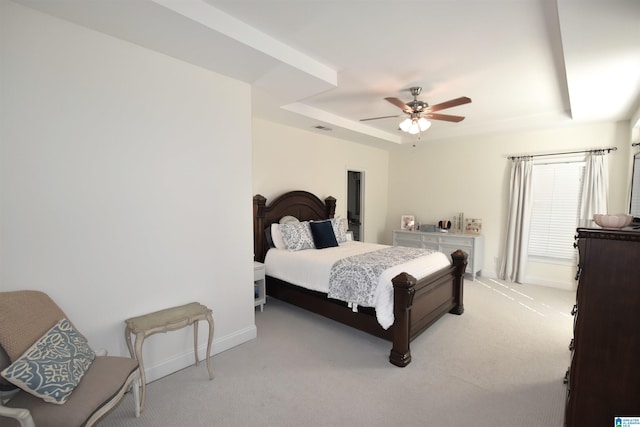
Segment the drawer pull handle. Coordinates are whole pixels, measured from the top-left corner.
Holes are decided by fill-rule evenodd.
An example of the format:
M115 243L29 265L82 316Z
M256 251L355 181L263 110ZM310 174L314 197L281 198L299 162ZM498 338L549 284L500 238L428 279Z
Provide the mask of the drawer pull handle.
M573 306L571 313L572 316L575 316L578 310L577 305L577 304Z
M576 281L579 280L579 279L581 275L582 270L582 266L580 265L578 265L578 266L575 278Z
M575 349L575 344L574 346L575 342L574 339L571 339L569 346L569 350L572 351Z

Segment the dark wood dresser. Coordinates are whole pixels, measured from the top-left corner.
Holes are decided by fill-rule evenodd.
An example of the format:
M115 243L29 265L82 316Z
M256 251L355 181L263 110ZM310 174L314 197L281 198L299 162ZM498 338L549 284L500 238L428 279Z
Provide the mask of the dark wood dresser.
M577 244L579 253L577 301L574 307L574 336L570 343L571 363L567 376L567 398L564 424L569 427L614 426L614 417L640 417L640 231L617 231L579 228L577 232Z

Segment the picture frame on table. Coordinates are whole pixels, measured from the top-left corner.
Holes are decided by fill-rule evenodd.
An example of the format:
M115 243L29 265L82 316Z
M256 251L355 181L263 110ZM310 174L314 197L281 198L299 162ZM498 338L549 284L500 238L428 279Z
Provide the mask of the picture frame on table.
M410 231L414 231L415 229L415 216L411 215L402 215L401 220L401 230Z
M470 219L465 219L465 230L464 230L466 234L480 235L481 234L482 226L482 219L478 219L468 218Z

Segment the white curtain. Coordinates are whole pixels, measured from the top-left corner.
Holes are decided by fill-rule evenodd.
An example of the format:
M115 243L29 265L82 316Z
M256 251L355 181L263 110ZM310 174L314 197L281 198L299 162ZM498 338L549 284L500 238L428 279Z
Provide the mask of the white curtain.
M526 265L532 204L532 176L533 162L531 157L514 158L512 165L511 174L509 207L505 252L500 271L500 279L523 283Z
M586 158L584 173L578 225L581 227L594 227L593 214L608 214L608 165L604 150L591 151Z

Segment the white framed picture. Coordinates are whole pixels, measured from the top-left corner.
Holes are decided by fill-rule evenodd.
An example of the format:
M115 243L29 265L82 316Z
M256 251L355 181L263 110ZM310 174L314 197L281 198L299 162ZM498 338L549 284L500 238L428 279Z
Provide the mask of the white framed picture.
M414 231L415 227L415 217L412 215L402 215L401 220L401 230Z
M483 220L479 219L467 218L469 219L465 219L465 233L470 234L479 235L481 234L482 226L482 221Z

